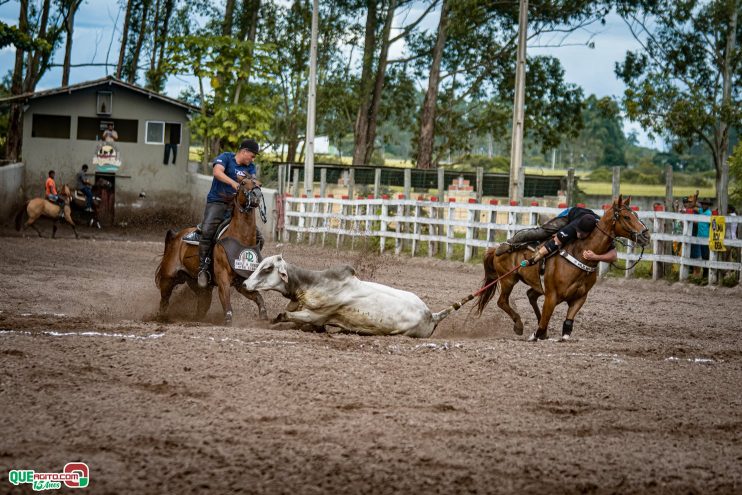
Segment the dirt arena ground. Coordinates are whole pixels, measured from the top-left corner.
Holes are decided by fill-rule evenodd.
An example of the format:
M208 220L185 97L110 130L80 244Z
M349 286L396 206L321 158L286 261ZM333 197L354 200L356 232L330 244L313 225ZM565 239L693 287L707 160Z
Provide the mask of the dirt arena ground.
M221 309L216 295L206 323L189 320L196 301L184 286L176 291L170 324L152 320L160 297L152 279L165 233L102 232L77 241L63 229L58 240L19 237L14 231L0 230L0 462L4 469L0 493L30 493L31 486L9 484L8 470L60 471L66 462L83 461L91 467L90 486L79 493L374 493L741 493L742 485L742 290L612 279L596 284L575 324L575 340L565 344L552 340L531 345L515 334L494 303L480 320L470 314L472 302L443 323L431 339L310 333L257 321L256 306L235 294L235 326L221 327ZM269 243L265 254L282 252L289 261L314 270L340 263L354 264L361 277L416 292L435 312L479 287L481 267L459 263ZM521 287L514 295L529 332L536 324ZM286 305L280 295L265 296L271 318ZM566 309L559 308L549 334L557 336Z

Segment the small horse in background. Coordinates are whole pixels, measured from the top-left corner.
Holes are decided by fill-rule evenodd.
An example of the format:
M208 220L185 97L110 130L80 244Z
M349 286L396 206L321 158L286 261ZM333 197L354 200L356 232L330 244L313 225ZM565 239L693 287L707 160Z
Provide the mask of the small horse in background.
M80 190L73 190L71 205L72 211L76 213L78 220L85 218L89 227L95 227L101 230L101 225L99 219L99 211L101 200L100 194L102 190L110 190L112 187L112 183L100 176L91 188L93 195L92 212L86 212L87 202L86 196Z
M515 285L520 281L529 285L527 296L539 323L536 331L530 336L529 341L543 340L547 338L548 325L555 307L565 301L569 306L561 335L564 340L570 338L574 318L585 302L588 293L597 280L597 262L585 260L582 256L583 250L590 250L597 254L604 254L610 250L614 239L618 237L628 238L641 246L649 245L650 236L647 228L630 208L630 197L624 202L620 197L606 210L593 231L584 239L577 239L561 249L594 271L587 271L580 268L557 253L544 260L543 286L540 275L540 264L512 270L527 258L528 250L518 250L498 256L493 248L487 251L483 261L485 273L483 288L502 276L498 306L510 316L514 323L513 330L518 336L523 334L523 323L519 314L509 305L509 297ZM497 284L490 285L479 297L477 311L479 317L494 295ZM545 295L542 311L538 305L538 300L541 295Z
M60 189L59 197L63 199L64 206L62 207L44 198L36 198L29 200L17 214L15 218L15 226L17 231L20 231L22 226L24 231L30 226L38 233L39 237L43 237L42 232L36 227L35 223L41 216L53 219L53 227L52 238L55 238L57 230L57 224L60 219L60 208L64 208L64 220L71 226L76 238L79 238L74 221L71 216L71 209L70 204L72 196L70 188L65 184ZM25 212L29 219L23 224L22 220Z

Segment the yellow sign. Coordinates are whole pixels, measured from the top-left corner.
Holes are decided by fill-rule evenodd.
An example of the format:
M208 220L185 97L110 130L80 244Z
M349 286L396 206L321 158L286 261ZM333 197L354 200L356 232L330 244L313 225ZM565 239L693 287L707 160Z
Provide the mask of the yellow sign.
M715 251L727 251L723 243L725 235L725 218L722 216L711 216L709 243L710 250Z

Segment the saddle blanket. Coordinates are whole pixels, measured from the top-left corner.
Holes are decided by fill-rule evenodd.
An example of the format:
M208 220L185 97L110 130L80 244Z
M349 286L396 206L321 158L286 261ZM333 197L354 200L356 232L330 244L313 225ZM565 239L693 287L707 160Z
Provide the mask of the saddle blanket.
M241 277L246 279L255 271L262 260L263 259L258 246L245 246L235 239L231 237L225 237L216 242L224 248L231 266L235 273Z

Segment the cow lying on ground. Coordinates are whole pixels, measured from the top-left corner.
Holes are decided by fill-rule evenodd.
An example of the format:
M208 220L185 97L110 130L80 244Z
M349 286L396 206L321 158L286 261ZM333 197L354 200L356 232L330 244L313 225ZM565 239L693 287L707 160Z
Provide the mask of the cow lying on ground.
M376 283L358 280L352 267L345 265L322 271L311 271L289 264L278 254L263 260L253 274L243 284L249 291L264 290L275 290L291 300L284 311L273 322L287 321L297 323L307 323L318 326L331 325L362 334L379 335L404 335L412 337L429 337L440 320L448 314L432 313L423 301L415 294Z

